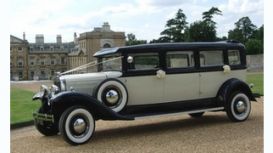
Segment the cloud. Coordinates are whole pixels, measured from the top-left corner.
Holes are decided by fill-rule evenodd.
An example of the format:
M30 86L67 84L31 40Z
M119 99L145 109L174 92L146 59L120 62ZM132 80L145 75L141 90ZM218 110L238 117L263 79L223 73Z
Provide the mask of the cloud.
M159 8L166 7L171 7L187 3L188 2L190 2L190 0L182 0L184 1L178 0L144 0L146 1L142 0L138 0L137 2L141 5L145 6L156 7L161 7Z
M216 16L215 19L218 28L217 31L220 36L227 35L228 30L233 28L236 21L243 16L249 16L254 23L259 27L263 22L263 0L221 0L216 1L198 0L189 1L191 0L168 0L138 0L132 1L118 0L113 2L111 1L95 1L81 0L80 2L77 0L49 0L45 1L31 0L26 0L24 3L18 0L13 0L14 6L16 5L16 9L12 7L11 16L12 18L10 26L10 30L14 34L20 37L24 31L25 31L29 40L34 42L35 34L42 33L45 35L45 40L54 41L57 34L62 34L64 42L73 40L73 33L75 32L80 33L92 30L94 27L101 26L103 22L108 21L110 24L112 29L116 31L124 31L127 33L134 33L137 38L150 40L159 37L160 32L163 30L167 20L174 17L178 9L182 9L186 16L189 23L202 19L202 12L206 11L213 6L218 7L223 11L223 16Z

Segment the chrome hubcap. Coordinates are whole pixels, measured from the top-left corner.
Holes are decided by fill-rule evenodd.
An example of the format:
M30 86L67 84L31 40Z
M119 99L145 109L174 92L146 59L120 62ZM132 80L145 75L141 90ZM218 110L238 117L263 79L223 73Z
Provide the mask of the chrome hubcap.
M113 90L109 90L106 94L106 99L109 103L114 104L118 101L119 98L118 95L117 91Z
M246 106L244 102L242 101L238 101L236 105L236 108L239 113L243 113L246 109Z
M77 118L79 119L76 119L73 125L74 131L79 134L84 132L86 128L86 124L84 120L81 118Z

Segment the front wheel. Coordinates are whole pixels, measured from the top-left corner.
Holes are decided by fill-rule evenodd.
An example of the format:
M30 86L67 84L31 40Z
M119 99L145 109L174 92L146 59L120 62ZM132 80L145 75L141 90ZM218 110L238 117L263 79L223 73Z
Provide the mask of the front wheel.
M71 144L74 145L82 144L87 142L92 136L94 132L95 128L95 121L93 115L86 108L79 106L74 106L69 108L62 114L62 115L59 122L59 129L61 134L65 140L66 141Z
M227 115L231 121L238 122L245 121L248 117L250 113L251 109L251 103L248 97L245 93L241 92L236 92L232 94L231 95L227 103L226 107L226 111Z

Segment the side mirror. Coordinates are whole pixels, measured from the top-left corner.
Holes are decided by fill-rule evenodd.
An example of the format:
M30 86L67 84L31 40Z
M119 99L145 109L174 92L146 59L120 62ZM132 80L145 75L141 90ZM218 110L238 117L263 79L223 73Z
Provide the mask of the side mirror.
M132 56L128 56L127 61L128 63L132 63L133 61L133 57Z

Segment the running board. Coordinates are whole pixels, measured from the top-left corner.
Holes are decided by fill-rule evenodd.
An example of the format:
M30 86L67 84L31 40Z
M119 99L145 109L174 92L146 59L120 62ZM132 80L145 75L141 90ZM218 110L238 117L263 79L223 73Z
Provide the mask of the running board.
M224 107L218 107L214 108L208 108L204 109L192 110L188 111L176 112L178 111L174 112L163 113L153 114L146 114L142 116L143 115L138 115L134 117L135 120L149 118L155 117L168 116L172 116L184 114L199 113L204 112L219 111L224 110Z

